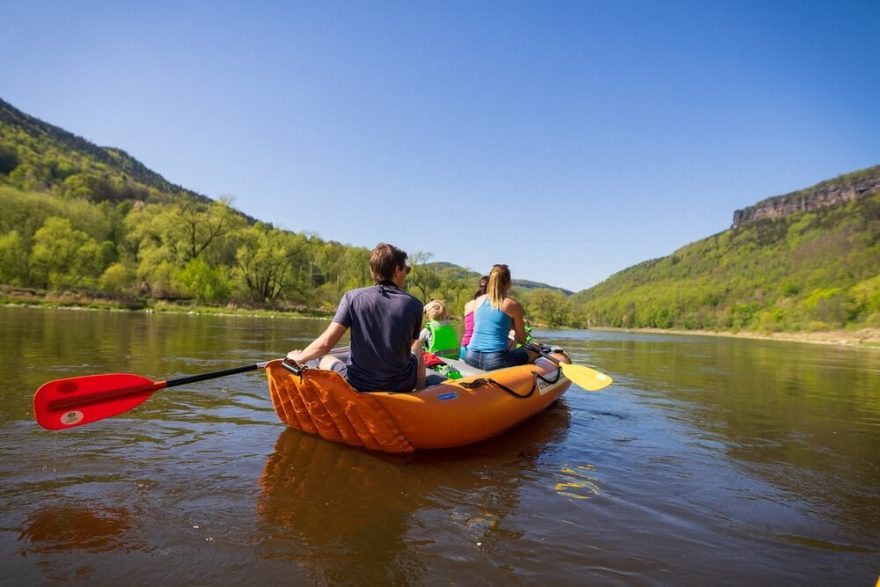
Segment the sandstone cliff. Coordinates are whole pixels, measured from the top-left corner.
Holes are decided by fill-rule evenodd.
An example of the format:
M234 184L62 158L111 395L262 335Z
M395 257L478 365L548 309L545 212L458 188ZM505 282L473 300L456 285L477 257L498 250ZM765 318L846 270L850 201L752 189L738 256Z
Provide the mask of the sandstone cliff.
M734 212L732 228L764 219L779 219L797 212L811 211L848 202L880 191L880 164L863 170L841 176L834 179L822 182L812 187L787 194L768 198L752 206Z

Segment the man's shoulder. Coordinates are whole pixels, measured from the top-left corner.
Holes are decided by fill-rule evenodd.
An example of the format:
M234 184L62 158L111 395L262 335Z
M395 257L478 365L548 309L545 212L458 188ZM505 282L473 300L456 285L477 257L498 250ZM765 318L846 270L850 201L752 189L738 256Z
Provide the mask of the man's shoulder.
M350 303L357 300L361 303L374 303L381 298L387 297L386 291L382 286L375 285L353 289L348 291L343 295L343 298Z
M346 292L343 297L352 300L358 298L372 299L387 296L388 293L399 296L405 300L408 306L418 307L420 313L422 310L422 302L417 298L408 292L404 290L395 287L391 288L384 288L374 285L361 288L353 289Z
M407 291L403 290L400 290L404 295L408 297L410 301L420 305L421 307L422 303L422 302L412 294Z
M357 297L368 294L377 287L374 286L369 286L365 287L349 290L344 293L343 297L351 299Z
M407 304L417 310L421 320L421 315L423 311L423 303L417 298L411 294L407 292L403 292L408 298Z

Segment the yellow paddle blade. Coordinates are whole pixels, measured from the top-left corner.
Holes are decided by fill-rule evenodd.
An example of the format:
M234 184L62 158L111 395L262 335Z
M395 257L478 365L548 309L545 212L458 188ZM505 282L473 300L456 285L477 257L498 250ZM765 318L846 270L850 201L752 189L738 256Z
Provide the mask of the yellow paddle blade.
M580 387L588 391L599 391L610 385L613 381L611 377L605 374L585 366L565 363L559 363L564 376Z

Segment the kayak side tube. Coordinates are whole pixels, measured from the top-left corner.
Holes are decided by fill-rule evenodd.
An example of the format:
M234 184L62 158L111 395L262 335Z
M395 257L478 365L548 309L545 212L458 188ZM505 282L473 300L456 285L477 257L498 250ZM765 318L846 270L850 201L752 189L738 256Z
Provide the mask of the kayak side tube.
M564 377L556 364L541 357L535 363L487 372L457 380L447 380L412 393L372 392L368 393L356 392L337 372L307 368L297 375L283 368L280 361L273 361L266 366L270 394L276 414L287 425L332 441L389 453L408 453L417 450L455 447L485 440L513 427L547 408L569 388L571 382ZM568 362L567 357L558 354L557 359Z

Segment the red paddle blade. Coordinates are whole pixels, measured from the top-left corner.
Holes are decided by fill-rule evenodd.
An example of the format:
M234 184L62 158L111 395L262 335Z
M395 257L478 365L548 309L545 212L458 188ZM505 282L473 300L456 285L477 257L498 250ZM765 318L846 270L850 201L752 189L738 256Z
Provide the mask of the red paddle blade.
M55 430L79 426L119 414L133 408L142 403L156 391L167 386L165 381L155 382L146 378L130 374L114 373L67 378L51 381L42 385L35 393L33 400L34 414L38 423L46 429Z

